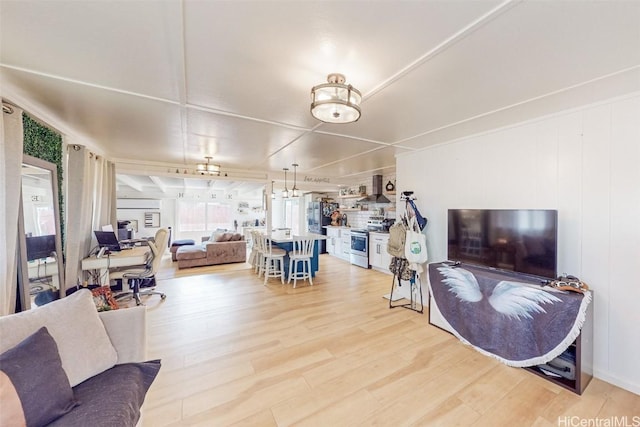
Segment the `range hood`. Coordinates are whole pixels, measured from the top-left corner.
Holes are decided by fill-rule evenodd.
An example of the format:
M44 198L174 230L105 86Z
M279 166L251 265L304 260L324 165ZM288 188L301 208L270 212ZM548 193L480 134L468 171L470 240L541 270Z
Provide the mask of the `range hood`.
M390 203L390 200L382 194L383 184L383 179L382 175L374 175L373 177L372 194L365 198L358 200L358 202L381 203Z

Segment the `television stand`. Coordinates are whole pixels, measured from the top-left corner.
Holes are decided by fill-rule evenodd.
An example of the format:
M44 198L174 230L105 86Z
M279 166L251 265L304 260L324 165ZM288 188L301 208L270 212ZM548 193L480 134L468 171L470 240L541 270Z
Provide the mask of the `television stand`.
M593 370L593 303L589 303L586 308L581 304L581 310L584 315L584 321L578 335L563 354L548 362L547 366L534 364L530 365L505 363L514 366L521 366L525 369L543 378L577 394L582 394L592 378ZM458 330L462 330L461 323L478 316L484 316L485 311L493 310L489 304L458 302L465 307L460 307L459 313L465 313L465 320L460 317L454 318L449 314L449 321L445 320L445 315L440 311L439 306L444 308L452 302L447 302L443 292L433 292L433 287L443 286L437 280L438 274L432 274L432 270L441 267L452 267L452 264L442 263L429 264L429 323L460 338L465 334L459 335L451 324L457 324ZM533 285L538 284L543 278L511 272L504 272L494 269L485 269L465 264L459 264L454 268L462 268L473 273L477 280L482 283L486 280L520 282ZM537 313L532 321L544 324L551 318L549 313ZM503 327L499 315L495 317L495 328ZM579 294L563 294L562 298L580 298ZM531 335L539 338L541 334L535 335L536 328L531 327ZM473 345L476 350L486 354L486 352ZM488 313L487 319L491 319L492 313ZM568 327L575 324L567 322ZM537 338L530 342L538 342Z

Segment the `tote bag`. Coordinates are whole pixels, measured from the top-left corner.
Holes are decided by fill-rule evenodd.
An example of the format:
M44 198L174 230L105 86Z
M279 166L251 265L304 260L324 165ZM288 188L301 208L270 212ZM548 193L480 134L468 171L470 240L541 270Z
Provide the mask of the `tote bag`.
M405 258L411 263L415 263L420 264L426 262L428 258L426 243L426 236L419 231L415 231L418 227L415 221L415 217L412 217L410 225L406 230L405 251Z

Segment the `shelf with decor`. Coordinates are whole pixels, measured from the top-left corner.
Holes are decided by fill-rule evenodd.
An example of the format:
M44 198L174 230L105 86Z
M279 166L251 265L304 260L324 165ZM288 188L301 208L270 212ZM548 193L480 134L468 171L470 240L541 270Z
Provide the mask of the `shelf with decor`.
M366 194L348 194L346 195L340 195L336 197L339 199L348 199L359 198L368 197L368 195Z

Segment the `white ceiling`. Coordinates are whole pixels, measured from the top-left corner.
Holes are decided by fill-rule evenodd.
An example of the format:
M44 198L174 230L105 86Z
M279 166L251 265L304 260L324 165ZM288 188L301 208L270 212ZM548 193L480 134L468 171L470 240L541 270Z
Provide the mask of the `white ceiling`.
M640 1L293 1L59 1L1 0L0 5L0 66L2 96L65 132L72 141L95 147L118 162L119 172L165 175L175 166L190 167L210 155L232 177L237 170L271 179L280 177L282 168L298 162L298 176L309 175L336 183L362 180L374 173L391 174L395 169L395 155L458 137L640 89ZM346 125L321 124L309 114L310 87L324 82L331 72L340 72L364 95L362 119Z

